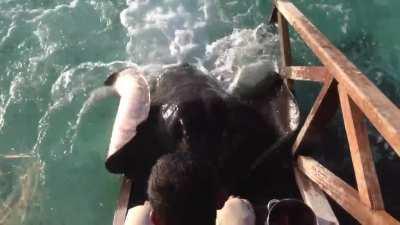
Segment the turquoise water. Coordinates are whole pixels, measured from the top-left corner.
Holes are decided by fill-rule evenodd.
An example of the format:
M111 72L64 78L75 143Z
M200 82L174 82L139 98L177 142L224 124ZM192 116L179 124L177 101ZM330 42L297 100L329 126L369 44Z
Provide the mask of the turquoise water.
M235 64L244 65L248 58L258 58L244 54L252 47L241 48L233 53L229 51L220 52L212 50L212 43L218 40L222 43L227 40L245 40L247 33L239 33L246 28L253 29L263 22L271 9L270 1L260 0L249 1L221 0L153 0L102 1L76 0L72 1L0 0L0 224L10 225L19 224L61 224L65 225L94 224L111 224L113 211L118 191L119 177L106 173L103 163L118 102L114 97L98 100L90 97L92 92L101 86L107 75L116 70L135 63L150 71L158 71L160 65L185 61L196 63L217 76L222 72L231 71ZM400 0L321 0L317 1L295 0L295 4L375 83L396 103L400 104L400 31L397 27L400 23ZM292 39L295 62L299 64L310 64L316 62L295 35ZM277 39L272 35L268 43L273 49ZM209 59L215 52L221 61ZM275 60L271 51L267 55L271 61ZM240 57L232 58L232 54L241 53Z

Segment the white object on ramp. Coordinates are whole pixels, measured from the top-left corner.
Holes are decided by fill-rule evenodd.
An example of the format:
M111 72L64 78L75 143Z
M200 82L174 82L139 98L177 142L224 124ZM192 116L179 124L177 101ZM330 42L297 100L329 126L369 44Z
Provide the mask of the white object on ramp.
M221 210L217 210L216 225L255 225L255 221L256 219L254 210L250 202L244 199L237 197L230 196L226 202Z

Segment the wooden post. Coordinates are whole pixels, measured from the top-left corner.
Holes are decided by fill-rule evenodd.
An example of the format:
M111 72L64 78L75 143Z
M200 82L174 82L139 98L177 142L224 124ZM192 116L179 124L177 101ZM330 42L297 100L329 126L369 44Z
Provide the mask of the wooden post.
M291 48L289 34L288 24L286 20L281 13L278 13L278 22L279 38L280 42L281 62L281 68L292 65Z
M288 66L292 65L292 61L291 50L289 34L288 24L286 20L281 13L278 12L277 15L278 25L279 37L280 45L281 61L279 69L279 71L282 75L284 69ZM291 91L293 88L293 82L287 79L284 80Z
M373 158L370 147L367 128L364 119L364 115L349 97L346 91L340 84L339 89L340 102L342 110L344 123L346 131L355 173L359 193L362 201L371 209L383 209L384 205L376 172Z

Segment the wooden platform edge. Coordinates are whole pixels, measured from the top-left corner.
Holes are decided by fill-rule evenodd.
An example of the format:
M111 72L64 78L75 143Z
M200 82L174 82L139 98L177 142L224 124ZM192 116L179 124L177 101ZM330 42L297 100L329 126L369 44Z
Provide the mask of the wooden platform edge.
M341 206L362 224L371 225L400 225L400 223L384 210L377 210L369 209L361 200L357 191L345 182L315 160L310 157L302 156L298 156L297 161L297 168L318 186L322 190Z
M128 178L124 176L123 175L122 179L119 197L117 203L116 209L115 209L113 221L113 225L124 225L126 216L128 209L128 207L130 196L132 185L132 181Z
M330 205L328 200L322 190L295 167L294 172L296 181L301 194L304 201L314 212L316 214L317 218L318 225L340 225Z

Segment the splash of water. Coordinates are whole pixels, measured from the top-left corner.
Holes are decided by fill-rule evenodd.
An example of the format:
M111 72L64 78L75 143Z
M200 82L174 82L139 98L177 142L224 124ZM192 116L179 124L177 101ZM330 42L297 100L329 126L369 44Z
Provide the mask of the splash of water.
M178 1L165 1L163 5L152 1L127 1L128 7L121 12L120 16L122 25L126 28L130 39L126 46L126 50L131 60L148 69L149 64L161 65L174 64L185 62L191 62L195 64L201 69L213 75L223 83L224 87L228 87L238 73L250 70L242 69L247 65L263 60L267 65L264 69L276 70L277 45L277 37L264 23L253 29L234 29L232 33L226 36L212 40L207 35L211 29L223 29L228 27L232 31L235 19L228 21L223 19L222 13L216 10L218 6L217 1L210 1L197 2L194 7L190 8ZM238 4L236 1L229 4Z

